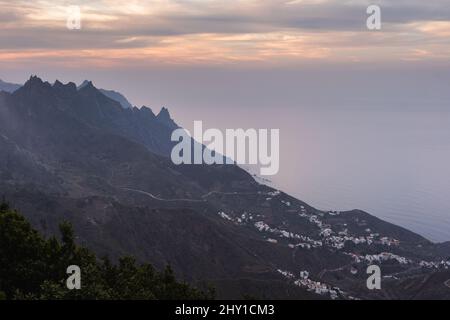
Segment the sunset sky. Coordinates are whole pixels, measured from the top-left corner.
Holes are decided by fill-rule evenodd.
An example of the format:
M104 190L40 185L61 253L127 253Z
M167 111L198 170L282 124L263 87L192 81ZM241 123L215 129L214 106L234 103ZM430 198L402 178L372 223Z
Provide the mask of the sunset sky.
M142 1L96 0L44 1L0 0L0 79L22 83L32 74L37 74L49 81L59 80L80 82L87 78L99 86L121 90L138 106L145 104L167 105L173 109L214 106L273 106L274 102L298 105L299 102L319 104L323 100L345 103L350 97L356 101L378 101L380 91L391 100L409 100L414 102L432 99L441 101L449 98L448 89L442 84L449 81L450 59L450 3L446 0L376 0L162 0ZM371 3L381 6L382 28L378 32L366 29L367 8ZM81 7L82 30L67 30L68 8L74 5Z
M40 0L34 1L1 1L0 22L0 63L33 63L37 61L51 65L65 64L69 61L78 65L92 65L105 68L116 66L159 64L219 64L263 62L273 64L289 64L311 60L343 62L415 61L427 59L447 61L450 54L450 4L444 0L423 1L419 0L372 1L360 0L163 0L141 1L130 0L50 1ZM375 32L366 29L366 8L371 4L378 4L382 10L382 30ZM66 27L67 9L71 5L79 5L82 13L82 29L69 31Z

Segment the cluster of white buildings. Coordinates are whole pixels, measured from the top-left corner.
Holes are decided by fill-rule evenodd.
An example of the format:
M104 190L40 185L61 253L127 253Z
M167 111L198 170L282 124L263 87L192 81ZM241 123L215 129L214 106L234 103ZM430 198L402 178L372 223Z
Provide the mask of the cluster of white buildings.
M325 246L340 250L344 249L348 242L357 245L366 245L379 244L387 246L399 246L399 241L395 239L387 237L382 237L377 233L371 233L371 230L367 228L366 230L367 235L359 236L353 236L348 234L348 228L335 233L330 225L326 224L320 219L319 214L309 214L304 206L300 206L300 212L295 212L301 217L307 219L319 229L319 235L322 239L313 239L309 236L301 235L285 230L277 228L273 228L263 221L258 221L254 222L256 218L261 217L260 215L255 215L245 212L241 215L236 217L231 216L222 211L218 212L219 216L226 220L240 225L243 224L252 223L258 231L272 234L277 237L268 238L267 241L271 243L277 243L280 241L275 238L281 238L294 240L298 243L289 243L287 246L293 249L300 248L308 250ZM366 256L359 256L356 260L369 261L381 261L395 259L401 263L406 263L403 257L395 256L386 256L386 252L378 255ZM273 197L280 195L280 191L273 191L266 194ZM340 211L331 211L327 214L334 215L341 215ZM281 202L288 206L292 205L287 201L281 200Z
M282 238L299 240L303 242L295 245L289 243L289 247L293 248L298 246L309 249L312 248L320 247L323 245L322 241L318 241L310 238L310 237L293 233L288 231L276 228L271 228L269 225L262 221L259 221L254 223L255 228L262 232L266 232L274 234Z
M276 191L268 192L267 195L273 197L280 195L282 193L278 190L274 190Z
M351 242L356 245L365 244L370 245L374 243L390 246L397 246L400 244L399 240L387 237L379 238L379 233L369 233L371 232L370 228L365 230L370 235L356 237L348 234L348 228L338 232L336 236L335 232L331 228L331 226L323 223L317 215L308 214L304 206L301 206L300 209L299 216L307 219L312 223L316 225L320 230L319 235L325 238L323 242L327 245L332 247L336 249L343 249L346 242ZM342 214L338 211L331 211L327 213L334 216Z
M234 219L228 215L224 212L223 211L219 211L218 214L220 217L226 220L234 222Z
M387 237L382 237L381 239L380 237L380 242L382 245L393 246L397 246L401 243L400 242L399 240Z
M269 192L267 194L269 197L266 198L266 201L272 200L272 198L277 196L281 194L282 193L278 190L273 191Z
M241 215L237 217L232 217L224 212L223 211L219 211L218 214L220 217L228 221L232 222L236 224L245 224L254 220L254 215L250 213L245 212Z
M354 259L355 264L356 263L366 262L370 264L375 263L379 263L385 261L394 260L403 265L410 264L413 262L409 259L389 252L383 252L379 254L368 255L370 254L362 255L361 255L353 253L343 253L350 256Z
M288 271L285 271L278 269L278 272L288 279L293 280L295 285L300 287L305 288L309 291L321 295L329 295L330 299L335 299L339 298L339 295L344 295L344 292L339 289L340 288L330 286L330 285L316 281L310 280L308 271L300 271L300 276L297 280L294 274Z
M450 267L450 261L446 261L442 260L438 262L429 262L421 260L419 263L420 266L426 268L439 269L443 268L445 269L449 269Z
M276 245L280 238L296 240L297 244L289 243L288 247L293 249L297 248L310 249L326 246L339 250L343 250L347 242L357 245L366 245L379 244L390 247L393 246L399 246L400 242L396 239L388 237L382 237L377 233L372 233L370 228L365 228L366 235L362 236L350 236L347 228L336 233L329 225L320 220L319 216L323 217L324 213L313 214L309 214L304 206L300 206L300 212L291 209L290 212L296 213L301 217L306 219L318 227L319 231L320 240L316 240L309 237L278 228L273 228L263 221L258 221L262 216L245 212L239 216L233 217L220 210L218 214L221 218L239 225L251 223L258 231L272 234L278 238L268 238L265 240ZM292 280L295 285L305 288L309 291L322 295L328 295L332 299L336 299L340 296L348 296L338 288L316 281L310 280L308 271L301 271L299 279L289 271L277 270L286 278ZM389 252L384 252L377 254L369 254L363 255L355 253L343 252L343 253L352 257L355 263L362 263L375 264L387 261L395 261L402 265L415 264L412 260ZM442 261L435 262L421 261L417 264L423 268L444 269L450 269L450 261ZM280 195L280 190L267 193L269 197L265 200L270 200L274 197ZM342 213L338 211L329 211L328 214L332 216L337 216ZM290 208L291 204L289 201L281 200L282 203ZM356 274L358 269L352 268L351 273ZM347 223L342 225L346 227Z
M336 234L332 229L330 225L323 223L320 219L318 215L308 214L304 206L301 206L300 212L298 214L300 217L308 219L308 221L316 225L319 229L319 235L323 238L319 240L313 239L308 236L301 235L285 230L271 227L263 221L258 221L254 223L255 228L262 232L271 233L281 238L300 240L297 244L291 243L287 244L291 248L299 247L305 249L310 249L324 246L328 246L338 250L344 249L346 243L350 242L356 245L371 245L375 243L390 246L398 246L400 241L387 237L379 238L379 233L370 233L369 235L361 236L350 236L347 229L342 230ZM253 216L248 217L244 214L241 218L229 219L225 217L228 220L238 223L248 222L253 220ZM340 212L334 211L333 214L340 214ZM366 229L366 232L370 232L370 229ZM276 194L276 192L272 192L271 194ZM269 242L275 243L273 240ZM283 200L282 202L286 204Z
M319 235L323 238L320 240L313 239L308 236L301 235L285 230L277 228L273 228L263 221L257 221L253 223L256 217L260 217L260 215L255 215L245 212L241 215L237 217L233 217L222 211L217 212L220 217L236 224L243 224L252 223L258 231L272 234L279 238L289 239L299 241L296 243L289 243L288 246L293 249L297 248L310 249L328 246L340 250L344 249L346 243L350 242L356 245L364 244L371 245L375 243L387 246L399 246L399 241L395 239L387 237L382 237L377 233L371 233L370 229L364 230L370 235L360 236L352 236L348 234L348 229L344 229L336 234L329 225L322 222L317 215L308 214L304 206L301 206L299 216L307 219L319 228ZM356 263L366 262L369 263L379 263L385 261L394 260L401 264L409 264L413 262L409 259L389 252L383 252L379 254L368 255L363 255L344 252L352 257ZM450 268L450 261L431 262L421 261L419 265L426 268ZM267 238L268 242L276 244L279 240L272 238ZM272 196L280 195L278 191L268 193ZM341 212L333 211L328 214L338 215ZM316 286L318 291L322 290L320 286ZM309 279L308 283L313 286Z
M346 242L351 242L356 245L360 245L365 244L370 245L374 243L375 242L373 237L371 236L366 237L362 236L357 237L345 235L339 235L337 236L333 235L331 236L326 236L325 243L332 247L336 249L343 249L345 246Z

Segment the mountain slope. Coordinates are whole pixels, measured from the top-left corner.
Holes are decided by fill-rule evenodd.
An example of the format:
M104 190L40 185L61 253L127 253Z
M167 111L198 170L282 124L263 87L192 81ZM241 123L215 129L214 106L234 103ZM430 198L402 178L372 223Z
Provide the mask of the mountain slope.
M100 92L109 98L115 101L120 103L121 106L125 109L131 109L133 108L132 104L128 101L126 97L119 92L113 90L99 89ZM78 87L78 89L82 89L84 87L88 85L93 85L91 81L85 80L84 80L82 84Z
M93 249L100 255L106 254L114 258L131 253L140 261L152 263L161 268L169 262L176 272L188 281L198 283L210 281L217 285L219 297L238 298L245 294L275 298L413 298L418 296L419 286L405 285L401 291L392 289L396 282L386 281L387 288L374 293L365 288L365 266L375 262L381 264L385 276L400 277L404 284L444 278L450 254L446 245L436 245L418 235L358 210L347 212L322 212L293 197L258 183L245 171L234 165L174 165L168 157L172 146L170 136L175 124L165 108L157 117L149 108L125 109L89 83L78 89L74 83L63 84L58 81L53 85L33 76L23 87L13 93L0 93L0 148L0 193L25 214L35 227L47 234L57 234L59 222L66 219L73 223L80 243ZM300 278L299 271L308 271L307 277Z
M131 104L121 93L111 90L100 89L100 92L111 99L116 101L119 102L124 109L130 109L134 107Z
M19 88L21 87L21 86L17 84L9 83L5 82L0 79L0 91L3 91L11 93L15 91Z
M48 300L101 299L110 300L133 299L137 300L172 299L204 299L214 297L209 293L204 293L183 283L177 282L170 268L166 268L163 272L158 272L150 265L137 265L133 259L128 257L121 258L118 264L112 264L109 260L99 259L87 249L76 245L74 241L75 237L70 224L64 223L60 224L61 242L54 238L45 239L16 211L11 210L6 203L0 203L0 296L4 299ZM82 275L82 284L79 290L67 290L65 283L67 275L64 269L69 264L78 266L83 270L90 270Z

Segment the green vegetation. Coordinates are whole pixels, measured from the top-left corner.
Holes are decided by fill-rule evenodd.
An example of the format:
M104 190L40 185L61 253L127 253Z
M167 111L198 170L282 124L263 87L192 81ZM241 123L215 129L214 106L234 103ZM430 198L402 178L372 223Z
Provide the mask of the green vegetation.
M171 268L167 267L163 272L158 272L149 264L137 264L133 258L129 257L121 258L116 265L112 263L106 258L98 259L89 249L75 245L73 229L69 223L60 224L61 241L54 237L46 239L33 229L28 221L15 210L11 210L7 204L1 202L0 207L0 299L103 299L107 300L134 299L170 300L175 299L211 299L215 297L213 291L203 292L184 283L177 282ZM66 286L66 280L70 275L66 274L68 265L77 265L81 268L82 278L82 285L80 290L69 290Z

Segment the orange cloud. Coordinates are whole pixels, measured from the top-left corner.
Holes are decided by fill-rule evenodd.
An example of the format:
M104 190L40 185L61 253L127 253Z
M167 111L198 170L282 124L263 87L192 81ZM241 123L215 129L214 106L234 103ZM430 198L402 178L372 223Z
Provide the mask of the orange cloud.
M124 65L153 62L182 64L203 63L211 64L243 62L284 62L315 60L368 62L373 61L403 59L429 59L441 56L442 52L449 53L450 43L441 40L450 36L450 21L434 21L392 22L384 24L380 32L372 33L365 29L365 11L352 7L353 3L342 6L338 0L269 0L265 1L253 0L191 0L181 1L159 0L143 1L95 0L81 4L83 29L79 31L66 30L66 2L42 0L32 2L23 0L13 2L0 0L0 6L13 18L0 20L0 27L4 31L0 35L0 60L10 62L41 61L52 62L67 61L100 66ZM338 19L332 12L337 8L344 11ZM324 23L317 25L316 20Z

